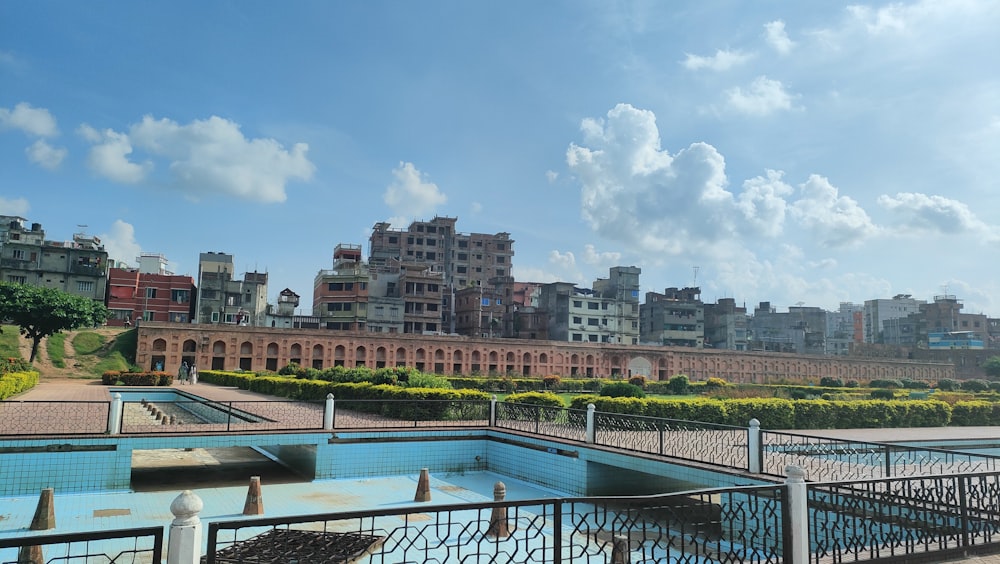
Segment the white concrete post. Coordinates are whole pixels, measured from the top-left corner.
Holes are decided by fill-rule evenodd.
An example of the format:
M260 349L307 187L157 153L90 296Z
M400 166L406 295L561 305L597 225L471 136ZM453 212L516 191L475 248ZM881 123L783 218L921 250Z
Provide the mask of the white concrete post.
M596 406L593 404L588 404L587 408L586 423L586 437L585 439L586 443L591 444L595 443L595 414Z
M491 427L496 426L496 413L497 401L497 397L495 394L491 396L490 405L490 417L489 426Z
M749 421L748 438L748 472L758 475L761 471L761 433L759 420L754 418Z
M200 562L202 545L202 525L198 515L203 508L203 501L190 490L185 490L170 504L170 510L175 517L170 526L169 531L167 557L167 564L196 564Z
M810 547L809 534L808 497L807 485L805 481L805 471L798 466L788 465L786 469L786 483L788 493L787 506L790 515L786 522L792 527L790 536L791 540L791 547L785 547L784 553L785 561L797 563L809 563Z
M115 436L121 432L123 413L123 405L121 393L116 392L113 396L110 407L108 421L108 426L107 433Z
M327 394L325 402L324 417L323 430L333 430L334 414L334 398L333 394Z

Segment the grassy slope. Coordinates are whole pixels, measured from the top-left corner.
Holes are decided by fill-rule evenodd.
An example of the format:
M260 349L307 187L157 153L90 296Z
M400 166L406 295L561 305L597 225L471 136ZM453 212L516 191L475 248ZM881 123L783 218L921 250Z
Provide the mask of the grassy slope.
M19 342L21 338L18 327L7 325L2 325L3 332L0 335L0 358L21 358L19 347Z

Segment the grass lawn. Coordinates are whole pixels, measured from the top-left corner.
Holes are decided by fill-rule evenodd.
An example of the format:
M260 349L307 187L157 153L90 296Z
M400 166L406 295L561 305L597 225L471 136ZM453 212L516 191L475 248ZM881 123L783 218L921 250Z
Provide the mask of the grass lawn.
M45 344L48 357L53 366L60 368L65 368L65 346L66 334L62 333L58 333L48 337Z
M18 326L3 325L0 335L0 358L21 358L19 346L21 338Z

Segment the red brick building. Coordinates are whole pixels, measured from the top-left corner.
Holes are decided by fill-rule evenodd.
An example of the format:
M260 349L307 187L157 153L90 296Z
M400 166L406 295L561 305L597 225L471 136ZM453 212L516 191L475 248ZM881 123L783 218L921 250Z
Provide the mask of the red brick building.
M140 259L141 266L137 268L110 268L108 272L108 291L105 305L110 309L111 316L107 323L111 326L130 326L142 321L155 321L179 323L190 323L194 311L195 285L192 276L176 275L166 270L166 260L162 255L144 254Z

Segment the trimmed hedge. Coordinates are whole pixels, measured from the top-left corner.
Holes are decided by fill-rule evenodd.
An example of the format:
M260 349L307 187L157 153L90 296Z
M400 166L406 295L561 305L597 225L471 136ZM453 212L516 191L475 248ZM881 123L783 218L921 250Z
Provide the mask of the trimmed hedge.
M765 429L883 428L888 427L931 427L948 425L952 417L952 409L947 403L935 400L907 401L847 401L764 399L715 400L711 399L678 400L625 398L613 398L589 395L573 398L570 408L585 410L588 404L593 403L598 411L747 427L750 419L757 418Z
M475 401L489 401L490 395L480 391L429 388L407 388L385 384L359 383L340 383L283 376L261 375L206 370L199 373L199 379L204 382L236 387L258 393L298 400L324 400L329 393L337 399L337 405L347 409L379 414L388 417L411 420L448 420L464 418L478 418L482 414L465 412L461 403ZM351 400L382 400L378 401L367 401L351 404Z
M133 386L171 386L174 376L169 373L160 371L144 372L133 372L107 371L102 374L102 384L106 386L116 385Z
M525 393L511 394L505 398L504 402L511 403L528 404L562 408L566 406L561 397L553 393L543 392L523 392Z
M0 374L0 400L2 400L30 389L37 385L39 378L39 373L36 371L19 371Z

